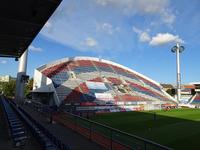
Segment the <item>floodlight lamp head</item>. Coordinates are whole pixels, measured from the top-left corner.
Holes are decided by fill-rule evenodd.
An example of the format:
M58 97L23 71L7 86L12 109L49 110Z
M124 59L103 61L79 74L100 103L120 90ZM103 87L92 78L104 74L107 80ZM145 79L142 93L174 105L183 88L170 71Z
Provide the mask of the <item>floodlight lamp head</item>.
M175 53L177 51L178 47L177 46L173 46L171 50L171 52Z
M179 49L179 51L180 53L184 51L185 47L184 46L180 46Z
M179 53L183 52L185 48L183 47L185 46L179 46L175 45L177 46L173 46L171 50L171 52L176 53L178 50L179 52Z

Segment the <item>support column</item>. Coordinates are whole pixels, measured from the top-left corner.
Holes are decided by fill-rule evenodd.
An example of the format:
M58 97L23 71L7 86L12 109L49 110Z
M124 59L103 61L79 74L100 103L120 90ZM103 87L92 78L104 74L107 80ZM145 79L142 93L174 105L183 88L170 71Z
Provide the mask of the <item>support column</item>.
M22 55L19 60L19 64L17 76L16 85L15 99L18 104L20 104L24 102L24 92L25 82L22 77L23 76L27 75L26 74L27 66L27 62L28 50L26 50Z
M177 48L176 54L177 58L177 98L178 102L180 102L181 94L181 81L180 66L180 56L179 58L180 52L180 46L177 42L177 46L176 44Z

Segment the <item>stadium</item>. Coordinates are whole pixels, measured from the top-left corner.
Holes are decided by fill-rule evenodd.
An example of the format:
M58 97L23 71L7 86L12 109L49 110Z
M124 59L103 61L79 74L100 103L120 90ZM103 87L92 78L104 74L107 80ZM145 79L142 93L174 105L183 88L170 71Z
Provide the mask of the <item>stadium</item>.
M199 2L193 1L147 0L126 0L122 1L116 0L87 0L83 1L63 0L23 0L17 1L7 0L0 2L0 68L0 149L5 150L14 150L18 149L31 150L182 150L199 149L200 145L199 139L200 135L200 97L199 66L198 62L200 53L198 49L199 43ZM183 62L180 66L180 56L183 56ZM176 54L176 62L173 55ZM102 59L103 58L110 58L110 60ZM189 22L187 17L191 18Z
M177 103L173 97L172 97L163 90L160 84L153 80L137 72L119 64L107 60L91 57L74 57L70 58L66 58L55 61L42 66L36 69L34 75L34 79L32 95L35 100L42 102L43 99L50 99L45 104L58 106L65 105L66 109L75 106L76 111L85 111L108 112L128 111L143 110L152 110L159 109L166 106L176 107Z

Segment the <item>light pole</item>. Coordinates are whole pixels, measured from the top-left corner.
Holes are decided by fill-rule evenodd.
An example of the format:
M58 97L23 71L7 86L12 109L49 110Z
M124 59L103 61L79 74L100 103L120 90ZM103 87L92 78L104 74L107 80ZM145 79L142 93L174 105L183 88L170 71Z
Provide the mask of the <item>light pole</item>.
M184 46L182 46L178 43L177 42L176 46L172 47L171 51L174 53L176 53L177 68L177 101L180 102L181 90L181 80L180 65L180 59L179 54L184 51L185 47L184 49Z

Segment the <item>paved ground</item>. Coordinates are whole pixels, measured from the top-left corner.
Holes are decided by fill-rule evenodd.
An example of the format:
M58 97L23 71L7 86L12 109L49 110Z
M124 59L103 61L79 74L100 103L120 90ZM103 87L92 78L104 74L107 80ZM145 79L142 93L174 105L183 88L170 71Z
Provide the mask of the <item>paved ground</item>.
M102 150L103 148L98 145L97 144L82 136L68 128L56 123L52 124L49 123L45 117L41 115L37 112L36 111L31 109L27 106L25 106L21 107L30 114L31 114L32 117L36 119L48 129L53 134L65 144L69 145L69 147L73 150Z

